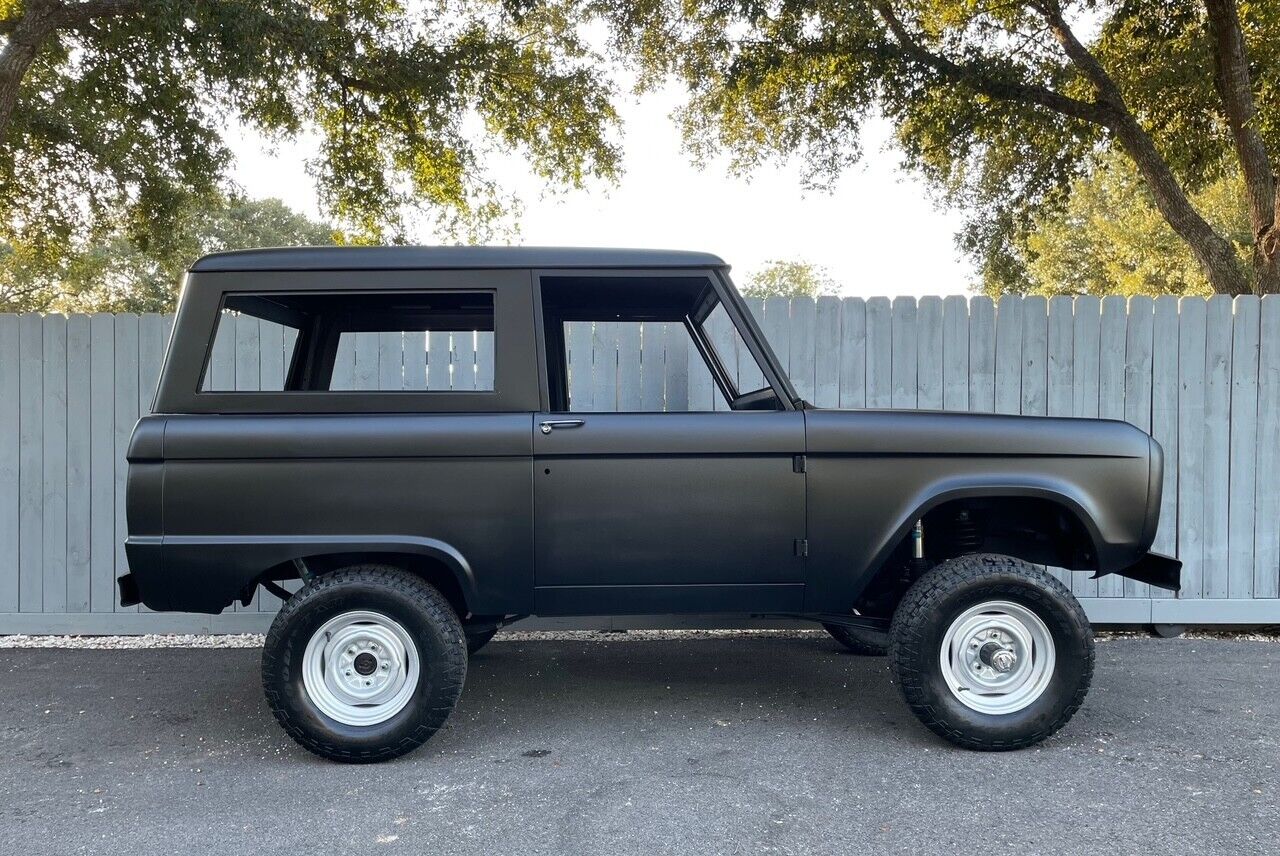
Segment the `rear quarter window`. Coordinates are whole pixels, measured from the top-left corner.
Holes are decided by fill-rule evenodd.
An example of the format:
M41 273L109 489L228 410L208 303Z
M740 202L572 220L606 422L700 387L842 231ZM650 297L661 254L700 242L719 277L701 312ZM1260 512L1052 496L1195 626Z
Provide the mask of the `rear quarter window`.
M227 294L223 300L200 384L200 392L490 392L495 389L494 294L468 291L363 292Z

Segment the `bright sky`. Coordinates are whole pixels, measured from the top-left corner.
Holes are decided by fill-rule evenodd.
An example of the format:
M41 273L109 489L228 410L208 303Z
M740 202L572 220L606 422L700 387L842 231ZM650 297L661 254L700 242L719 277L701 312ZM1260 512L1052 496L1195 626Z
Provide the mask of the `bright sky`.
M723 162L700 171L692 166L670 114L679 101L674 90L621 102L626 169L618 186L547 195L539 181L517 166L504 164L495 172L505 187L518 193L525 205L518 244L640 247L699 250L716 253L731 264L738 284L770 259L806 261L826 268L845 296L963 294L975 278L972 266L954 249L953 236L961 224L959 215L936 209L920 180L897 169L898 155L887 147L888 123L869 124L863 141L864 163L844 175L832 193L802 191L795 165L766 166L745 179L731 178ZM228 135L238 160L232 176L251 197L276 197L316 218L319 214L314 187L302 164L315 150L305 139L269 153L262 139L233 129ZM414 235L420 242L431 243L433 235Z

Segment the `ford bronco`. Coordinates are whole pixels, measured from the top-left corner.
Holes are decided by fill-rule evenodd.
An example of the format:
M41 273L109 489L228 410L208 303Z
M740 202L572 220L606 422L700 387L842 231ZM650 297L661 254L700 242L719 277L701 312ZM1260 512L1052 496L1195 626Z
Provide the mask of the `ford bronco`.
M1181 564L1148 551L1155 535L1162 488L1162 450L1145 432L1116 421L941 412L820 409L799 398L719 257L693 252L540 248L282 248L223 253L198 260L187 274L154 406L131 437L127 491L129 573L120 579L121 604L215 614L263 589L285 599L266 639L261 673L268 703L282 727L305 748L336 761L367 762L396 757L422 744L447 720L462 690L469 656L506 623L525 616L727 614L812 620L857 654L885 654L905 701L930 730L965 748L1000 751L1033 745L1062 727L1083 702L1095 663L1091 629L1079 603L1047 567L1123 576L1176 591ZM640 357L622 373L613 343L627 337Z

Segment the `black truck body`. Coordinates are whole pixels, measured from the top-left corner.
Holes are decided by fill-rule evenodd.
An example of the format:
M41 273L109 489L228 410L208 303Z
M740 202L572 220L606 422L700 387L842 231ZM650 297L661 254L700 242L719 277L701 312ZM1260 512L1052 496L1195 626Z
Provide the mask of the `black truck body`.
M1156 531L1162 483L1162 449L1148 435L1123 422L943 412L815 409L798 398L718 258L700 253L516 248L327 248L233 252L204 258L188 274L154 408L138 425L128 452L128 577L121 579L122 597L154 609L217 613L267 582L362 556L409 564L438 582L464 616L698 613L779 614L873 614L877 580L908 551L915 522L941 551L993 550L1044 564L1125 576L1176 589L1178 562L1147 553ZM285 323L307 295L340 294L357 306L374 295L394 314L396 295L482 294L492 302L493 378L492 391L329 390L323 381L325 325L303 316L282 391L201 390L218 318L233 302ZM722 305L761 371L765 386L735 410L671 413L576 412L565 405L561 321L590 314L580 294L608 292L594 312L611 317L684 320L715 376L716 353L686 312L681 293ZM563 290L562 306L544 312L547 281ZM287 307L271 314L274 297Z

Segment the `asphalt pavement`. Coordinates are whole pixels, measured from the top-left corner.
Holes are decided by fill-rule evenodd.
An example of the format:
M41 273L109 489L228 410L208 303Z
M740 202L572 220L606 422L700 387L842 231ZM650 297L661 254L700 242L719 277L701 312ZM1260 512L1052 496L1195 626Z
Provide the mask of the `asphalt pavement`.
M917 724L891 685L884 660L850 656L822 634L805 636L623 641L497 641L473 658L460 707L444 730L422 749L393 763L363 767L328 764L298 749L275 725L261 697L256 650L5 650L0 658L0 854L407 854L602 853L615 854L809 853L1014 854L1260 854L1277 852L1280 818L1280 644L1261 642L1138 639L1101 642L1094 688L1072 724L1039 748L1002 755L953 750Z

